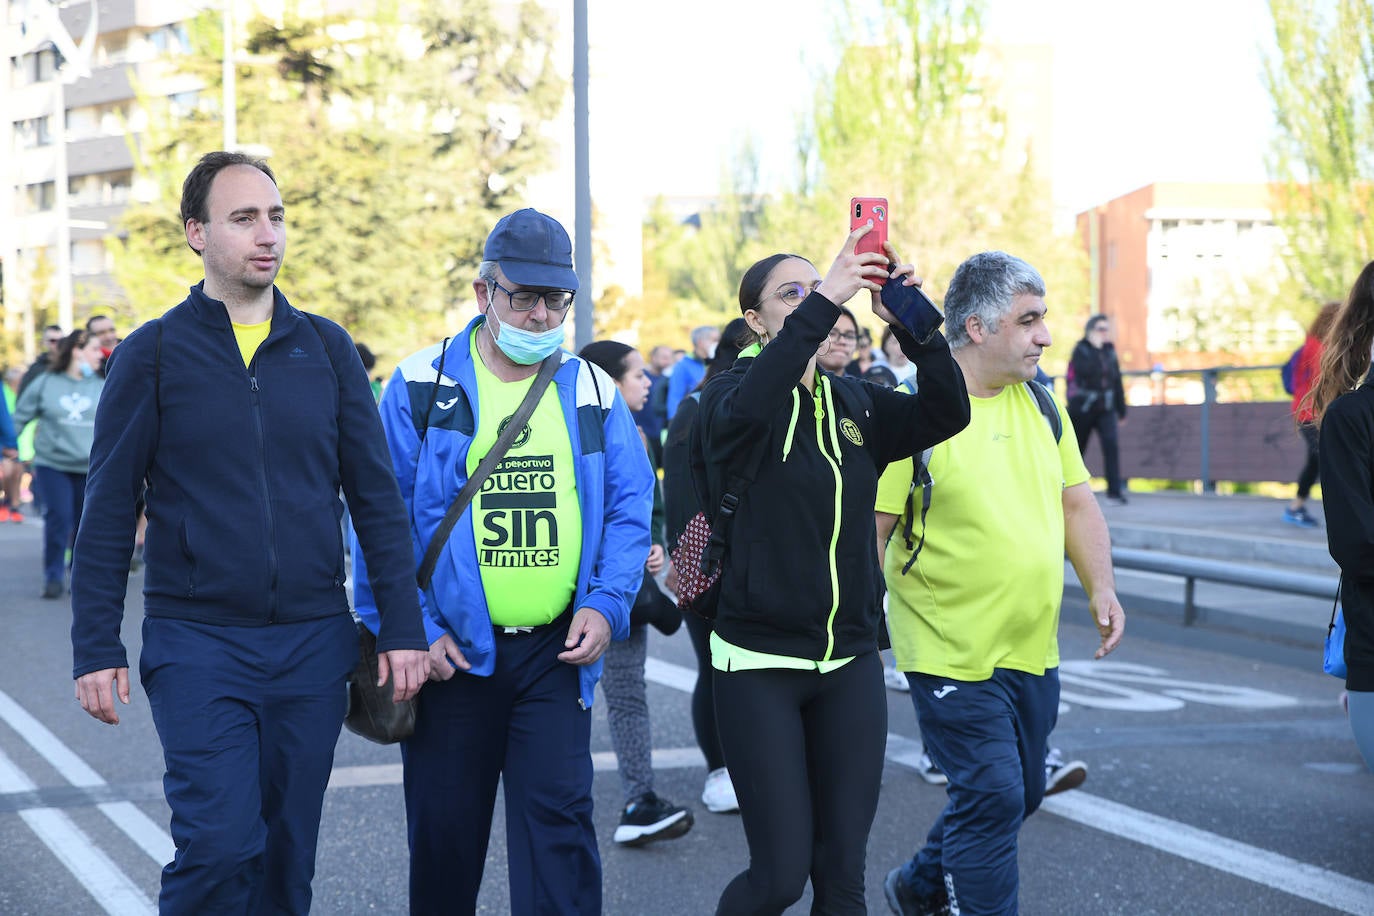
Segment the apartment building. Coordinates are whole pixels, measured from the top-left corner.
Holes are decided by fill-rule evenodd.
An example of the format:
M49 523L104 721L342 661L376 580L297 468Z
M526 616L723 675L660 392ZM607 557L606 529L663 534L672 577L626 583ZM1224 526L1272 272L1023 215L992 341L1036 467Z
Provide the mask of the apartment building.
M0 87L0 211L11 215L1 233L7 332L33 327L35 303L55 304L46 317L70 328L94 309L118 310L121 297L110 275L118 215L127 204L147 191L136 186L132 148L145 125L134 87L170 99L173 107L197 105L199 87L167 66L170 59L187 49L186 22L200 8L178 0L103 0L54 6L46 0L6 0L0 40L4 58Z
M1093 310L1115 318L1117 347L1124 369L1148 369L1157 363L1196 364L1198 354L1268 353L1283 350L1301 337L1301 322L1273 306L1285 276L1280 255L1285 239L1270 210L1269 184L1161 183L1145 186L1077 215L1077 230L1090 258Z

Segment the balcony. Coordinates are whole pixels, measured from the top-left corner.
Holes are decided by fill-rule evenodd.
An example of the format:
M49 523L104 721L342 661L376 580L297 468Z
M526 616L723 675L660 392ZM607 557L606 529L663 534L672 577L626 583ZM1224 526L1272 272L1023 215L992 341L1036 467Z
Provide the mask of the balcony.
M134 165L127 138L121 135L94 138L77 141L67 144L68 175L73 177L90 174L132 169Z
M99 17L98 28L101 33L125 30L136 27L155 27L187 19L188 4L174 0L99 0ZM60 12L61 21L74 36L81 36L88 25L91 5L87 3L63 8Z
M131 81L134 67L130 64L119 64L94 70L91 76L77 80L65 90L65 104L68 109L99 105L135 98L135 93Z

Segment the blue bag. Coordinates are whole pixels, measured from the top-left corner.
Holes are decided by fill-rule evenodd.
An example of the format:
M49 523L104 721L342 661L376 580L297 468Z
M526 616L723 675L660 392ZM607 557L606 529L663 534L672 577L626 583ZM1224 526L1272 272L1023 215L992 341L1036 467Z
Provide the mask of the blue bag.
M1281 378L1283 386L1285 392L1291 395L1295 394L1295 378L1297 366L1303 349L1301 346L1294 351L1286 362L1281 368Z
M1335 677L1343 679L1347 678L1347 667L1344 656L1344 647L1346 627L1341 606L1338 599L1333 608L1332 618L1328 628L1328 634L1325 641L1323 665L1325 672Z

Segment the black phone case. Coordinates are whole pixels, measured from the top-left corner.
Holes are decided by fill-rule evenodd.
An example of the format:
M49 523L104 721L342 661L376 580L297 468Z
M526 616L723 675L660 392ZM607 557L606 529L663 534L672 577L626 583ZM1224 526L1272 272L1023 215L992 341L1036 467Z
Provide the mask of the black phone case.
M885 284L880 295L881 302L900 322L905 329L920 343L926 343L943 324L944 314L918 287L905 285L901 280Z

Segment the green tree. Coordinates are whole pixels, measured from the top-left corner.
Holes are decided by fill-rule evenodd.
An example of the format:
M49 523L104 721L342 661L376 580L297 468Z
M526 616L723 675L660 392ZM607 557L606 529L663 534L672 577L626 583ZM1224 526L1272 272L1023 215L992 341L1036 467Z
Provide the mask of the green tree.
M1275 113L1277 133L1268 165L1275 182L1275 215L1287 235L1286 262L1301 295L1313 303L1343 298L1358 273L1374 254L1374 107L1374 0L1270 0L1276 47L1264 62L1264 79Z
M290 5L279 21L250 21L236 75L240 142L267 148L287 207L288 253L279 283L295 304L335 319L377 352L384 364L456 328L468 303L484 237L499 216L519 205L527 176L547 168L549 151L540 127L559 110L564 88L553 67L551 19L535 2L497 11L493 3L444 0L432 3L385 2L371 18L306 17ZM158 314L183 297L185 286L198 276L176 212L181 180L199 155L221 145L219 113L209 104L176 118L168 105L149 104L154 114L138 155L140 177L160 191L155 202L129 210L124 223L129 238L116 259L116 275L143 318ZM208 16L194 26L186 68L204 82L206 97L219 97L215 20Z
M693 298L681 269L695 259L692 277L709 277L732 290L750 261L776 250L792 250L813 260L824 275L846 232L850 196L886 196L893 216L891 236L901 255L915 264L929 291L939 299L956 265L976 251L999 247L1025 258L1042 272L1049 287L1052 322L1064 360L1088 309L1086 259L1074 237L1053 232L1049 184L1039 176L1030 150L1017 148L1008 139L1006 114L996 105L995 55L983 45L983 4L974 0L872 0L837 6L848 42L839 50L839 65L818 82L812 116L800 129L797 144L798 176L792 188L774 197L727 191L711 225L720 224L713 236L706 236L706 215L700 235L659 252L671 260L672 291L684 301ZM877 328L864 300L856 313L872 330ZM737 240L733 247L720 245L721 237Z

